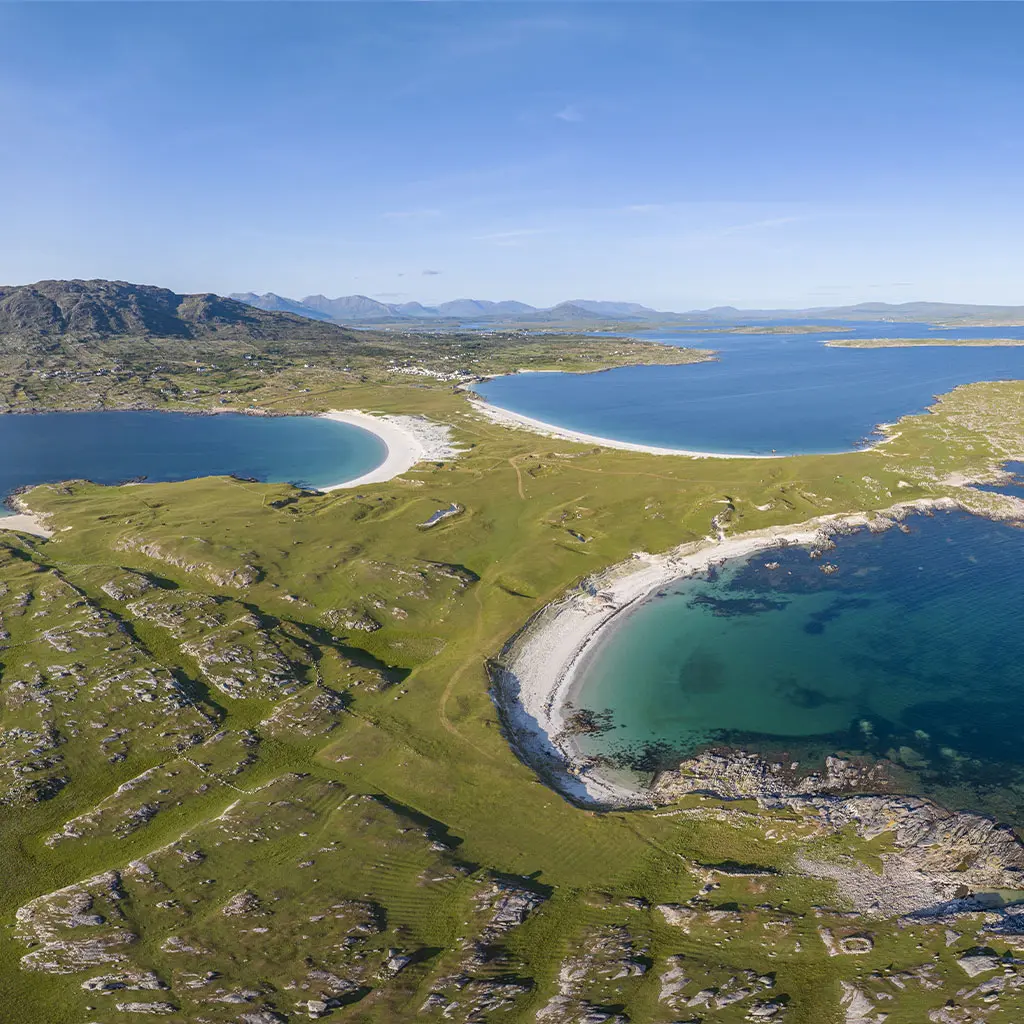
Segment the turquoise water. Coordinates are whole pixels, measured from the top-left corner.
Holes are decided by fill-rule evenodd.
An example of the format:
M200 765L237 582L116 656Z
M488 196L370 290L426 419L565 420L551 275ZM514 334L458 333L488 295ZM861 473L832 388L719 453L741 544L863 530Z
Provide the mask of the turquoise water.
M961 384L985 380L1024 379L1024 347L852 349L830 348L821 343L829 337L1024 337L1024 328L975 328L941 332L922 324L867 324L841 335L834 330L810 335L742 335L672 332L640 333L636 336L676 345L710 348L720 351L719 361L685 366L628 367L595 374L530 374L501 377L475 386L481 396L500 407L578 431L629 442L731 454L790 454L847 451L874 439L877 426L926 409L936 396Z
M812 559L808 548L773 550L727 565L710 577L681 581L638 606L595 647L583 664L574 704L595 713L608 729L579 739L583 750L617 767L647 772L676 764L685 756L709 747L744 748L807 764L833 752L891 760L914 776L915 786L966 806L994 806L1024 821L1024 582L1024 529L959 513L909 518L906 533L894 528L878 535L863 531L836 538L837 548ZM840 567L832 576L820 571L825 561Z
M317 417L261 417L232 414L208 416L142 411L113 411L0 416L0 498L21 487L76 478L110 485L142 477L151 482L179 481L204 476L228 474L270 482L288 482L317 489L356 478L382 464L388 449L376 435L360 428Z

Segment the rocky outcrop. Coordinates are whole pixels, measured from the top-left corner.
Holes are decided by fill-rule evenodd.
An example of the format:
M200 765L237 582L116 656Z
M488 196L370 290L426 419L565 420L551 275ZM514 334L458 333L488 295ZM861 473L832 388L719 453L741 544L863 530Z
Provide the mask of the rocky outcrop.
M482 926L477 939L463 941L459 962L453 972L437 980L421 1008L420 1013L441 1013L446 1019L455 1016L471 1021L489 1019L488 1014L509 1011L534 988L533 978L516 976L511 969L517 964L505 948L506 935L525 921L548 897L529 885L528 880L509 877L493 877L476 895L474 901ZM497 965L504 967L501 977L492 976Z
M22 968L57 974L70 974L96 967L123 963L125 959L124 947L134 943L139 937L120 925L117 903L122 897L120 873L109 871L33 900L16 912L18 935L27 945L37 947L21 958ZM98 913L97 905L106 912Z
M798 764L771 762L757 755L741 751L725 753L709 752L700 754L681 763L678 769L662 772L652 785L652 795L656 803L672 803L689 794L707 794L730 799L775 799L801 794L849 793L868 789L886 791L892 786L884 764L860 765L839 757L826 757L823 771L800 773Z
M732 755L708 752L683 762L677 770L661 774L653 789L659 803L673 802L686 795L701 794L728 799L756 799L764 808L792 810L815 819L822 832L839 833L850 829L867 842L886 835L891 849L881 854L881 873L848 858L839 863L801 855L794 865L804 875L833 881L841 898L859 912L877 917L914 916L998 910L993 931L1024 932L1024 917L1003 906L998 890L1024 890L1024 844L1012 829L975 813L949 811L924 798L892 794L863 795L865 789L883 790L895 785L884 763L866 767L838 757L827 757L823 771L800 774L797 764L783 765L742 751Z

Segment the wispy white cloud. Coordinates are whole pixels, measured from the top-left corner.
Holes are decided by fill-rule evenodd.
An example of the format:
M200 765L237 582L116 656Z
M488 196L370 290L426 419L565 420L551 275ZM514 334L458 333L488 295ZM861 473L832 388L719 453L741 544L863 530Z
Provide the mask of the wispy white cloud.
M554 114L554 117L566 122L582 122L584 118L582 110L575 104L569 104Z
M442 217L441 211L436 209L412 209L414 210L390 211L381 214L386 219L399 221L420 220L428 220Z
M788 225L804 219L796 216L782 216L733 225L719 229L716 233L724 236L769 229Z
M517 246L525 244L527 238L548 233L548 229L517 229L506 231L489 233L484 235L475 236L475 240L489 243L500 246Z

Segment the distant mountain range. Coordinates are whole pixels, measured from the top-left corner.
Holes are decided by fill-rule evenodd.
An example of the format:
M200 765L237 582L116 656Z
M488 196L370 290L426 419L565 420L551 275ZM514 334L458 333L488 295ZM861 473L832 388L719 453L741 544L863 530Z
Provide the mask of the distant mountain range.
M730 321L797 319L812 319L941 323L971 320L1024 324L1024 305L990 305L913 301L897 304L870 302L838 307L816 307L800 309L744 309L728 306L693 311L681 315L687 318L701 318Z
M337 324L384 323L488 323L526 327L550 324L608 322L646 324L681 322L696 324L735 323L768 320L842 319L847 320L946 323L1024 323L1024 306L1008 306L918 302L895 304L876 302L845 306L796 309L742 309L728 305L684 312L660 311L637 303L575 299L543 308L512 300L457 299L430 307L419 302L385 303L363 295L351 295L330 299L323 295L309 295L299 301L272 293L233 293L230 298L265 311L284 312Z
M530 324L604 320L665 321L679 318L681 314L658 311L636 303L583 300L572 300L545 309L514 300L496 301L477 299L458 299L427 307L419 302L385 303L363 295L351 295L330 299L322 295L311 295L297 300L270 293L262 294L248 293L232 293L231 298L264 310L290 312L316 319L347 323L363 321L377 323L407 320L487 321Z
M49 355L112 339L142 347L156 339L175 340L180 356L226 351L321 355L358 349L366 355L379 355L393 347L394 336L366 331L370 324L434 325L443 330L467 323L527 329L554 325L589 326L614 323L649 326L672 323L709 328L763 321L871 320L960 324L1024 324L1024 306L991 306L922 302L898 304L875 303L797 310L751 310L723 307L679 313L657 311L636 303L575 300L541 310L522 302L461 299L431 307L416 303L386 304L361 295L330 299L318 294L298 301L271 294L260 296L248 293L227 298L210 293L182 294L158 287L103 280L69 280L0 288L0 355ZM344 324L362 324L364 331L352 332Z

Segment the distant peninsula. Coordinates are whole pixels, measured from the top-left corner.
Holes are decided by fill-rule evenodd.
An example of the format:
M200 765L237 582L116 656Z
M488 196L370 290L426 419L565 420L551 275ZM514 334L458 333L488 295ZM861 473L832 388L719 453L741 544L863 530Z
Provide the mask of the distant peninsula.
M1010 347L1024 345L1024 339L1002 338L995 339L930 337L932 338L840 338L826 340L824 344L831 347L862 348L938 347Z
M696 333L711 332L717 334L764 335L794 335L820 333L828 332L833 333L841 333L852 332L855 328L847 326L836 326L832 324L815 324L775 324L771 325L753 324L708 327L686 328Z

